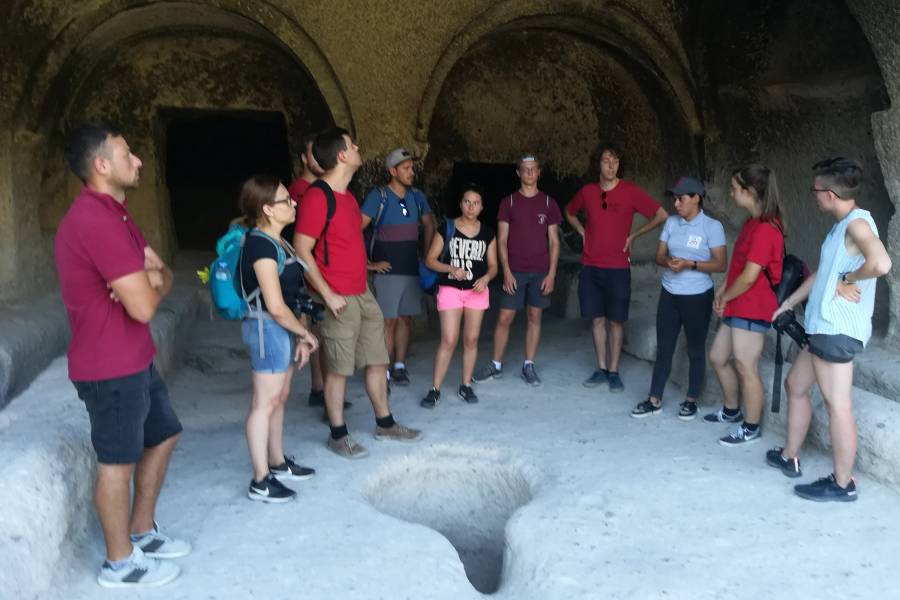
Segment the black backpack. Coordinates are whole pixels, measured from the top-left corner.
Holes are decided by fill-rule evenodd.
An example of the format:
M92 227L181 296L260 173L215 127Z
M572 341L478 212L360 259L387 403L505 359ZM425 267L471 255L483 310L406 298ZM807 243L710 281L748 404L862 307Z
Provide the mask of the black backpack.
M310 188L318 188L323 192L326 198L327 204L326 220L318 240L323 244L323 259L324 265L329 266L329 261L328 244L326 234L336 210L336 200L333 191L326 181L317 178L310 186Z

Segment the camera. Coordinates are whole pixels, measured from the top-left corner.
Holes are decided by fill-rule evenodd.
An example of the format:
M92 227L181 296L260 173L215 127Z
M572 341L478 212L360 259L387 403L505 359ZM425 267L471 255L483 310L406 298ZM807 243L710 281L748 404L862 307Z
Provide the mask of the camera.
M785 333L791 337L800 347L808 346L809 338L803 326L797 321L796 316L793 310L787 310L776 318L772 324L773 328L779 333Z
M325 307L323 304L316 302L307 294L302 294L297 301L296 308L302 313L309 315L310 319L313 323L319 323L325 318Z

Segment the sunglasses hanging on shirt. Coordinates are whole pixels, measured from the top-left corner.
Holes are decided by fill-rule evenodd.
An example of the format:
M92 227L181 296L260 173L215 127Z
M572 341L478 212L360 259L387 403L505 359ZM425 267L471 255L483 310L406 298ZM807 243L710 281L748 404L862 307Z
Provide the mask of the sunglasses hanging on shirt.
M410 216L409 215L409 211L406 202L405 198L398 198L399 205L401 209L401 211L404 217Z
M607 192L602 190L601 197L602 202L601 206L603 210L605 210L609 207L606 200L607 196Z

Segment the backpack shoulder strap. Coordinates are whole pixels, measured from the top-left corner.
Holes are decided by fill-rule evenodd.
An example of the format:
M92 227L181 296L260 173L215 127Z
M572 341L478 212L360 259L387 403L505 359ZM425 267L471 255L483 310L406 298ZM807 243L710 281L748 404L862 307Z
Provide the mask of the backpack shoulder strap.
M328 242L326 234L336 210L336 200L333 191L326 181L318 179L309 186L319 188L325 195L327 204L326 219L319 238L323 243L323 262L327 267L329 264Z
M549 194L548 196L545 192L546 208L550 209L549 208L549 202L550 204Z
M276 262L277 262L279 275L283 272L288 259L287 258L287 253L282 243L281 243L258 229L254 229L249 232L251 236L262 238L267 240L275 246L277 254ZM296 257L295 256L292 251L292 258Z
M423 216L424 212L423 204L424 194L422 191L414 187L410 187L409 190L413 195L416 204L419 220Z
M454 236L456 228L455 227L455 219L449 218L446 222L443 249L441 255L441 262L445 262L449 255L450 240Z

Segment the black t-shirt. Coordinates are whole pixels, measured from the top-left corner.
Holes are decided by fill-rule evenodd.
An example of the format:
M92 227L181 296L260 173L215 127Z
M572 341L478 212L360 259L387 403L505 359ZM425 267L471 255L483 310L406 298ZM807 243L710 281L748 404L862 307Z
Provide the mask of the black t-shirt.
M444 262L456 267L466 269L467 275L465 280L450 279L449 274L441 273L439 284L460 289L472 289L476 280L482 277L487 273L488 267L487 250L494 237L494 231L489 227L482 223L478 232L475 236L469 237L456 228L449 244L447 255ZM446 235L446 221L440 225L438 231L442 237Z
M257 277L253 266L256 261L268 258L278 262L278 251L272 239L248 234L246 237L241 257L241 264L240 268L244 292L248 296L254 292L259 286ZM299 299L305 291L302 265L292 259L294 255L291 246L282 240L285 259L285 267L279 278L283 297L288 307L294 308ZM260 296L262 310L267 310L264 298ZM251 304L255 308L255 301Z

